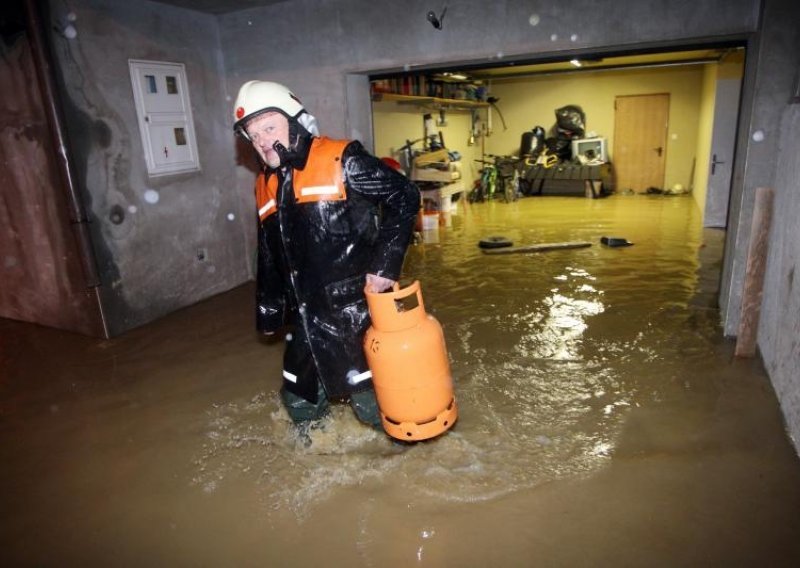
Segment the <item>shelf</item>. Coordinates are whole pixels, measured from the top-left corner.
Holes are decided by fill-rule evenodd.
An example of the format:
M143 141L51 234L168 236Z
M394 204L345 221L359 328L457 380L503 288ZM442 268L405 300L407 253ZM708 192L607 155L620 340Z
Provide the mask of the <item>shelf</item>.
M463 99L447 99L434 97L396 94L394 93L375 93L371 96L373 101L392 101L401 104L411 104L423 106L428 105L443 107L467 109L486 108L490 107L488 102L478 101Z
M424 181L446 183L454 182L460 178L460 172L456 171L442 171L430 168L413 168L410 178L413 181Z
M446 197L450 197L456 194L464 191L464 185L462 180L457 180L451 183L439 184L434 187L429 187L425 185L420 185L419 188L423 198L427 196L428 193L434 194L440 199Z

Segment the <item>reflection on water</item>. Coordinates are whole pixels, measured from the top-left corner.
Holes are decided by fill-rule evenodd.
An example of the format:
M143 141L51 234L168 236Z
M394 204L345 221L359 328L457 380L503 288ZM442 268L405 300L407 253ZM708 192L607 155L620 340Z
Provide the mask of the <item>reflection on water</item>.
M774 397L757 363L731 360L731 343L721 338L715 299L724 234L700 229L699 214L689 197L620 196L602 200L578 198L527 198L514 203L463 204L439 230L426 232L409 251L404 274L421 280L427 309L442 322L461 414L455 428L439 439L411 445L397 444L358 423L347 406L339 406L304 436L299 436L278 402L282 344L259 343L252 329L252 284L110 341L98 341L11 322L0 325L3 364L8 372L0 386L0 484L10 488L0 541L9 558L29 564L140 565L152 564L304 566L650 565L659 557L684 566L800 558L800 470L784 433ZM504 235L518 245L589 240L593 247L533 254L484 255L476 243L491 235ZM636 244L625 249L600 246L600 236L623 237Z

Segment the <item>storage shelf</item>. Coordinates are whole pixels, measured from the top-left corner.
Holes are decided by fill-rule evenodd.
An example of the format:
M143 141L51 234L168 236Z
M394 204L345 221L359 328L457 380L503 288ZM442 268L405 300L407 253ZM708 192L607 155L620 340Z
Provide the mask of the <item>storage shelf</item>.
M489 103L481 101L476 101L464 99L447 99L434 97L410 95L406 95L391 93L375 93L371 96L373 101L393 101L402 104L411 104L423 106L430 105L443 107L467 109L484 108L489 108Z
M462 180L458 180L451 183L441 184L435 184L428 182L424 184L419 186L420 191L424 199L429 193L434 193L439 198L450 197L465 190L464 185ZM429 183L432 185L427 185Z

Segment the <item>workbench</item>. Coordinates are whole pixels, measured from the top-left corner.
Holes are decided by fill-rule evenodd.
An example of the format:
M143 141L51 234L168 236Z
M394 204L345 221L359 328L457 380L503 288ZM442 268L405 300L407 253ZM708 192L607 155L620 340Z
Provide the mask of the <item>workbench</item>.
M527 195L582 196L594 198L605 196L613 192L613 170L610 162L596 165L583 165L566 163L547 167L540 165L526 166L522 176L528 186Z

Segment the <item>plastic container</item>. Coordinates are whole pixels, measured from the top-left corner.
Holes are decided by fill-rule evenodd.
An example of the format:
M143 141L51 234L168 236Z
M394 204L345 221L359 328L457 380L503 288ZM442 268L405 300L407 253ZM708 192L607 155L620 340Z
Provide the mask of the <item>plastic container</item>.
M440 206L440 210L444 213L448 213L452 211L452 196L446 196L441 198Z
M439 212L424 212L422 219L422 227L423 231L438 230L439 224Z

